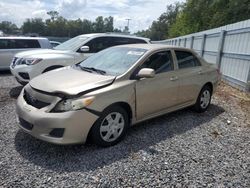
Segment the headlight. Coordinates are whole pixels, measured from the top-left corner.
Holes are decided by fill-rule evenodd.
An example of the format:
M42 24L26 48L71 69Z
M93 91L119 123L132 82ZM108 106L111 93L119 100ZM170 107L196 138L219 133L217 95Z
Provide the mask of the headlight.
M28 59L23 59L19 60L19 64L34 65L40 62L41 61L43 60L39 58L35 59L36 58L26 58Z
M87 97L89 98L75 99L69 99L61 101L56 105L52 111L53 112L61 112L74 111L82 109L85 107L89 106L94 100L94 97Z

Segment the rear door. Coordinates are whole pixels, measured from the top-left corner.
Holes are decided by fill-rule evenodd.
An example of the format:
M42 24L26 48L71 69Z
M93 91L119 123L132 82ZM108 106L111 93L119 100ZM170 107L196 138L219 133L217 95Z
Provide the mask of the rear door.
M14 55L11 49L11 43L10 39L0 39L0 69L8 69L11 62L11 58L12 59Z
M203 83L203 76L202 67L200 62L196 56L192 53L188 51L182 50L175 50L176 60L177 61L178 69L176 73L179 79L180 84L180 88L179 97L180 103L184 104L186 103L193 102L197 97L200 91L202 83Z
M149 56L149 58L144 62L140 68L151 68L155 70L156 74L154 78L141 79L136 82L136 106L137 116L138 120L144 119L146 117L154 114L174 106L178 103L178 92L179 82L176 76L174 62L173 64L172 54L170 50L165 50L163 51L156 52Z

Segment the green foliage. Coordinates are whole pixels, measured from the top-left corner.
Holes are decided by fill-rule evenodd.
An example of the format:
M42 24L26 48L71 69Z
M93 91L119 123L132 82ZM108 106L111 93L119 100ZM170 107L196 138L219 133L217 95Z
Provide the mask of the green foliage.
M250 18L250 0L186 0L186 2L181 4L177 3L173 5L167 6L166 12L161 15L158 20L153 22L151 26L148 30L139 31L137 34L141 36L148 37L153 40L157 40L175 37L213 28L214 28L233 23L248 19Z
M45 20L45 22L40 18L31 19L27 19L23 24L21 28L24 34L29 33L36 33L43 36L69 37L73 37L82 34L92 33L111 32L115 31L116 32L121 32L120 30L116 29L115 30L113 24L114 20L112 16L104 18L101 16L97 17L95 21L91 23L91 21L86 19L68 20L59 15L60 14L56 11L50 11L46 14L50 15L50 19Z
M33 19L27 19L23 24L22 29L24 33L32 33L43 34L45 31L45 24L41 18L37 18Z
M15 34L16 33L18 29L16 25L8 21L2 21L0 24L0 30L4 32L5 33L11 34Z
M178 3L175 3L175 4L167 6L167 11L162 14L161 15L157 20L152 23L151 27L147 30L140 31L136 33L137 35L150 38L153 40L161 40L167 38L169 34L169 29L172 24L176 22L175 21L180 9L182 8L182 4Z

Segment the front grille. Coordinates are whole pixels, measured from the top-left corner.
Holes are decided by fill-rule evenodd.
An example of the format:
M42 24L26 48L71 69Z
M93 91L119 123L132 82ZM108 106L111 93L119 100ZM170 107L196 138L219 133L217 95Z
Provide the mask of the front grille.
M24 90L24 99L27 103L28 104L38 109L44 108L45 107L49 105L50 105L50 103L46 103L39 100L35 98L27 92Z
M20 125L24 128L28 130L32 130L33 126L32 124L21 118L19 118Z
M29 80L30 79L29 74L24 72L20 72L19 75L21 77L26 80Z

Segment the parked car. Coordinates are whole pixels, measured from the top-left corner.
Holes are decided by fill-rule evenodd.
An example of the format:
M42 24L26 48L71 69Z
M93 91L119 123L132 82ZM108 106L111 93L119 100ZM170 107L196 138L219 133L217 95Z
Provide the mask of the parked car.
M17 112L20 122L20 128L37 138L49 142L59 144L67 144L84 143L87 138L91 138L97 145L104 146L109 146L115 144L125 136L129 126L148 119L190 106L193 106L199 112L205 112L210 105L211 97L218 83L218 71L193 51L189 49L152 44L136 44L115 47L104 50L94 55L77 65L52 71L37 77L32 80L25 86L17 100Z
M10 65L12 60L16 53L29 50L40 48L48 48L48 49L52 48L47 38L29 37L0 37L0 70L9 70Z
M10 68L12 73L16 78L18 82L24 85L28 82L33 78L45 72L55 69L74 64L78 63L89 57L89 56L106 48L118 45L136 43L150 43L149 39L119 34L105 33L99 34L87 34L78 36L67 41L55 47L54 50L32 51L20 53L15 56L12 63Z
M60 42L54 41L50 41L50 45L51 44L53 48L61 44Z

